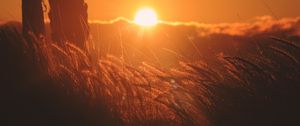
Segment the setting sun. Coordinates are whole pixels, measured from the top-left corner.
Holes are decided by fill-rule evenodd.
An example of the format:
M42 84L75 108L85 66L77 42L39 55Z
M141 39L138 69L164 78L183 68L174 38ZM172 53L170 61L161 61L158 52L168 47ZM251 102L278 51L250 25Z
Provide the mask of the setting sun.
M134 21L135 24L145 27L150 27L156 25L158 21L157 15L156 15L155 11L149 8L144 8L142 9L141 9L136 13Z

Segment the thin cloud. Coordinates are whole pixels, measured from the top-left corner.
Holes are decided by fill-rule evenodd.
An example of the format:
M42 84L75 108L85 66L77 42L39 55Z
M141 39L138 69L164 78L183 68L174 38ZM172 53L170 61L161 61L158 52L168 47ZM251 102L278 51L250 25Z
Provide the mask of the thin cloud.
M94 24L92 23L99 24L114 24L120 22L132 23L131 24L134 22L132 21L131 20L124 17L118 17L118 18L111 20L106 21L98 20L89 20L89 24L90 23Z
M270 16L264 16L260 17L257 17L253 19L246 22L228 23L213 24L209 24L194 22L177 22L159 21L159 25L184 27L189 27L195 29L198 35L203 37L212 35L219 34L234 36L253 36L261 34L278 34L280 33L299 36L300 34L300 17L290 18L286 18L276 19ZM134 24L132 21L126 18L121 17L116 19L108 21L99 21L95 20L89 22L91 23L108 24L114 24L118 22L126 22L130 24Z
M192 26L197 28L197 30L198 34L202 36L206 36L214 34L221 34L235 36L246 36L244 35L251 36L261 34L269 33L269 34L286 31L288 33L286 34L296 35L300 35L300 17L292 18L288 18L276 19L270 16L264 16L262 17L257 17L247 22L241 23L232 23L210 24L203 24L195 22L162 22L162 24L172 25L173 26Z

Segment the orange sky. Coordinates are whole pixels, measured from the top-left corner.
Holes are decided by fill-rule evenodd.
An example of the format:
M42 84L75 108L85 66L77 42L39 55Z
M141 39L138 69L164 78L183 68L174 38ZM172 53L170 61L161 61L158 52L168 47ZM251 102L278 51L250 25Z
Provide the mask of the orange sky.
M192 21L208 23L236 22L245 21L250 19L254 17L266 15L272 15L278 17L293 17L300 16L300 0L86 0L89 5L89 18L92 20L109 20L114 19L118 17L125 17L131 19L133 19L135 13L138 8L146 6L151 7L156 10L161 20L170 21ZM0 7L0 20L20 20L21 14L21 0L1 0Z

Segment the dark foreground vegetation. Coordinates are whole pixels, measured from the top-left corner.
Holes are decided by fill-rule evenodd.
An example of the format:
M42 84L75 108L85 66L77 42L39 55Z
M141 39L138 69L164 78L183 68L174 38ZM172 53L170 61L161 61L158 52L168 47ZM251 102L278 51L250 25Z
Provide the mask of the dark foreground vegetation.
M42 38L37 38L33 36L27 40L22 37L21 30L21 24L11 22L0 26L0 69L0 95L1 99L0 106L1 118L0 125L47 125L51 126L56 125L68 126L77 125L102 125L106 126L113 125L159 125L212 126L294 126L299 125L300 67L300 50L299 43L284 40L274 37L267 38L273 42L261 43L256 52L251 52L243 57L223 54L216 57L216 62L210 63L200 60L196 62L180 62L180 67L173 69L166 69L143 63L139 67L135 67L114 56L106 56L106 58L97 58L93 46L88 44L87 49L82 50L69 43L60 46Z

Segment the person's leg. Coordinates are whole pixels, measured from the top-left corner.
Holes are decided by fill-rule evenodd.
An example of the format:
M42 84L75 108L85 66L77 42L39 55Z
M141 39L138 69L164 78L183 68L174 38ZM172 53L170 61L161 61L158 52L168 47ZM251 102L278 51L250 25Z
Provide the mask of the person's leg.
M65 21L66 25L67 24L65 28L68 32L67 36L70 41L74 42L74 44L82 48L86 47L85 46L85 43L88 37L89 31L88 23L87 10L87 4L83 1L85 0L65 0L66 3L65 3L67 7L65 11L69 13L65 16L68 17Z
M23 29L23 33L26 37L27 36L29 32L33 32L37 36L45 33L44 20L43 10L42 5L42 0L22 0L22 17Z
M57 44L62 44L63 40L64 42L66 38L64 34L63 25L62 23L64 14L62 8L62 0L49 0L49 2L50 10L48 14L50 21L51 32L51 36L53 41L59 43Z
M54 41L63 42L69 41L82 48L84 48L85 41L87 40L89 32L87 14L87 4L85 4L84 0L49 0L49 2L51 10L49 14L52 31L52 36Z

